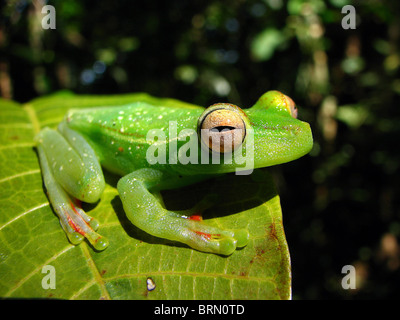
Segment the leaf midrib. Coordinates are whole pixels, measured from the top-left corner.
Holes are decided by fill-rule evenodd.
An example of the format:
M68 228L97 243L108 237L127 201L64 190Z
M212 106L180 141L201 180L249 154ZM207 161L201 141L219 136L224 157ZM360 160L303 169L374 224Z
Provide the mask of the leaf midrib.
M40 130L40 123L37 116L36 112L32 106L32 105L28 103L23 106L23 108L27 113L29 119L32 125L35 136Z

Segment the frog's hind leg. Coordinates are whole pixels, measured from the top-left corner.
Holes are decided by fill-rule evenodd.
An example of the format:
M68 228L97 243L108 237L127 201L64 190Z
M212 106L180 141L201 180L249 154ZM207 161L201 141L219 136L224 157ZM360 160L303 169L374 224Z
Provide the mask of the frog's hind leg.
M182 213L188 213L193 211L172 212L165 209L151 191L163 182L163 173L153 169L140 169L120 179L117 187L127 216L133 224L150 234L162 238L175 241L182 242L199 251L208 252L225 255L229 255L233 253L237 247L242 247L246 245L248 241L248 231L244 229L238 230L226 230L208 225L199 219L194 219L189 216L183 216ZM202 209L209 205L210 199L206 199L197 209Z
M60 223L68 238L72 244L78 244L86 237L95 249L102 250L106 248L108 244L108 240L95 232L99 225L97 221L85 213L79 206L79 200L92 203L98 200L105 187L104 177L99 163L93 150L83 137L74 131L64 126L59 127L60 132L45 127L35 138L44 182L50 202L54 210L60 219Z

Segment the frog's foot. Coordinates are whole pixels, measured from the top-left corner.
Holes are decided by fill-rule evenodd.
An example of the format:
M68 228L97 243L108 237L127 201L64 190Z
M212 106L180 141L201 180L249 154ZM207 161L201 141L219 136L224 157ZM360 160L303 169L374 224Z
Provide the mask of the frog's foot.
M176 221L176 225L180 225L182 238L180 241L185 243L196 250L224 255L230 255L238 248L246 246L248 244L249 234L246 229L231 230L227 230L216 227L210 226L201 221L198 221L190 218L185 221Z
M201 251L211 252L225 255L229 255L233 253L235 249L246 246L248 242L249 234L246 229L232 230L225 230L210 226L203 222L203 218L202 215L204 211L216 204L219 198L217 194L208 194L198 203L192 209L172 212L168 212L172 215L176 214L176 215L189 220L193 221L186 224L190 240L186 242L188 245ZM179 220L176 221L179 225Z
M80 161L72 161L62 162L63 158L62 151L66 150L71 159L79 156L78 151L74 153L73 148L69 146L64 138L54 130L44 129L37 136L38 145L37 147L41 165L43 178L49 200L60 221L62 227L71 243L75 245L79 244L85 237L96 250L102 250L106 248L108 244L108 240L95 232L100 224L96 220L86 214L79 206L75 196L71 195L71 189L77 189L74 193L82 195L82 199L94 201L99 199L103 187L103 181L98 182L99 172L95 170L96 165L93 162L94 157L88 158L88 160L82 160L83 165L76 167L75 163ZM80 168L86 167L91 169L85 170L81 170L84 176L88 176L89 178L78 180L68 185L64 188L59 181L64 180L68 180L68 177L76 175ZM91 153L87 146L79 145L76 150ZM97 190L88 188L85 190L86 185L96 185L96 180L100 186ZM52 170L57 162L62 164L59 170ZM50 150L60 147L60 152L51 153ZM90 175L86 175L87 172L92 173L93 179ZM80 138L75 138L76 142ZM50 166L49 157L52 164ZM103 176L101 174L100 181ZM85 181L88 183L81 183Z
M75 245L79 244L85 237L95 249L100 251L105 249L108 245L108 240L104 237L95 232L98 229L99 225L98 221L88 215L76 204L69 200L69 203L65 203L61 205L55 210L59 217L60 223L70 242Z
M173 212L166 209L165 208L157 195L149 191L152 186L156 186L164 180L163 172L148 168L140 169L127 175L119 180L117 187L123 204L124 210L128 218L134 225L153 236L183 243L199 251L207 252L224 255L229 255L233 253L236 248L245 246L248 242L249 235L247 230L226 230L206 224L198 213L203 211L216 201L215 195L211 195L207 197L195 206L193 209Z
M49 171L43 172L46 183L47 192L51 203L60 221L60 223L70 242L75 245L79 244L85 237L96 250L104 250L108 245L108 240L97 233L96 232L99 226L98 221L88 215L80 208L78 200L73 201L66 193L56 182ZM42 163L47 160L43 160Z

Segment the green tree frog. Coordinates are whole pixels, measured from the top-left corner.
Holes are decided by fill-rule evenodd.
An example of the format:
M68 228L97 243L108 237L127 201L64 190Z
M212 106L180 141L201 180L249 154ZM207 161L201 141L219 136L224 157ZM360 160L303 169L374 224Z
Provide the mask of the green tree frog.
M197 250L223 255L231 255L237 248L246 246L250 235L246 229L228 230L208 225L201 219L201 212L212 203L212 195L199 203L193 210L171 211L165 208L160 191L181 187L228 172L247 175L254 168L266 167L294 160L308 153L312 147L313 141L310 125L297 119L297 110L292 99L277 91L268 91L251 108L243 109L229 103L218 103L206 108L180 103L166 105L155 99L117 107L104 107L69 110L57 130L43 128L35 138L44 182L50 203L58 216L62 227L71 243L76 245L86 238L96 250L104 250L108 245L108 240L96 232L99 226L97 220L86 214L79 205L80 201L94 203L98 201L105 187L103 168L121 176L117 187L126 215L135 226L154 236L183 243Z

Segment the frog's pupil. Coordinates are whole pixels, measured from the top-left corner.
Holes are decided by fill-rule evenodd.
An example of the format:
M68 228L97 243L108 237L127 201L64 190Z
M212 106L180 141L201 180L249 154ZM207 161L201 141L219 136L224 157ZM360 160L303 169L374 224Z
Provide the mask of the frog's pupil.
M224 130L234 130L237 128L230 126L218 126L216 127L215 127L211 129L210 130L210 131L215 132L222 132Z

